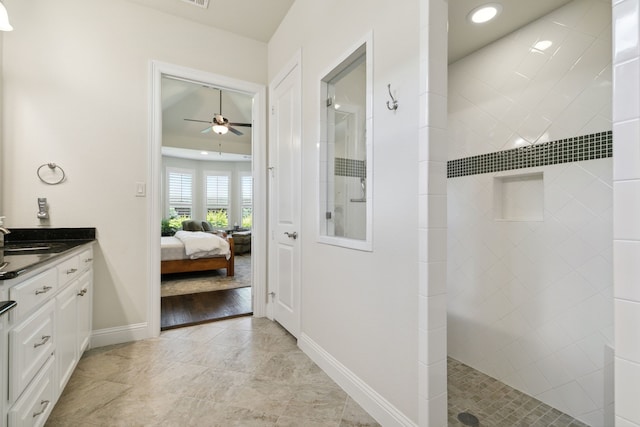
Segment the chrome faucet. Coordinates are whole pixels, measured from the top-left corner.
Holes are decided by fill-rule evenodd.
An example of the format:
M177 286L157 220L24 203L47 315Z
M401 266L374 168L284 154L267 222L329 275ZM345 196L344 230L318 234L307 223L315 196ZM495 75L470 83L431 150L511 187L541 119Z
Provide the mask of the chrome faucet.
M47 204L47 199L45 198L38 198L38 207L37 218L43 220L43 219L47 219L49 218L49 214Z
M9 234L12 232L6 228L2 226L0 226L0 248L4 247L4 236L5 234Z

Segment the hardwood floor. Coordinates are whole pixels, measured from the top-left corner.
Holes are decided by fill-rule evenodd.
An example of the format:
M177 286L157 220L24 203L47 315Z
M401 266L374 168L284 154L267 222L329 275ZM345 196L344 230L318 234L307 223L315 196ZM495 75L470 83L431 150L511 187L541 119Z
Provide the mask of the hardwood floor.
M251 293L251 287L223 290L183 295L161 297L161 330L165 330L205 323L213 321L252 314Z

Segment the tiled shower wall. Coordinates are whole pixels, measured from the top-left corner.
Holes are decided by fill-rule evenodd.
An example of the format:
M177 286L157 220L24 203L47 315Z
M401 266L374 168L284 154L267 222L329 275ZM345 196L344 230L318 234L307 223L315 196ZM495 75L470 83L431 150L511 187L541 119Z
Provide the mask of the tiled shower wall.
M612 267L612 159L595 157L590 160L493 172L485 171L448 180L448 344L449 355L593 426L610 425L613 408L612 348L613 344ZM569 4L449 67L449 160L458 159L556 141L611 130L611 4L600 0L575 0ZM516 206L517 217L503 219L499 208L504 204ZM517 186L518 175L533 176L540 184ZM512 181L509 192L497 193L498 177ZM527 218L527 210L537 203L543 218ZM539 41L551 41L553 45L542 51Z
M640 421L640 336L640 287L638 282L640 275L640 184L640 0L614 0L613 5L614 39L614 90L613 94L614 148L614 262L615 328L616 350L615 359L616 427L640 427Z

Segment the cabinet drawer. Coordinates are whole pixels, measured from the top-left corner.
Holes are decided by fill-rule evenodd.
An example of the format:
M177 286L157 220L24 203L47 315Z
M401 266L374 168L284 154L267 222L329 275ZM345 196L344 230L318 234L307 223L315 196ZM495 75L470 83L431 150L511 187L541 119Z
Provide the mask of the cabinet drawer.
M33 382L27 389L23 395L13 406L9 411L8 416L9 425L13 427L30 427L43 426L52 410L55 403L55 391L53 377L54 356L51 356Z
M51 300L29 318L9 332L10 355L9 362L9 387L10 401L15 401L53 352L54 348L54 316L55 300Z
M59 286L62 287L67 283L74 279L80 274L79 256L75 256L63 262L57 266L58 282Z
M26 280L22 283L10 289L9 293L10 299L16 301L17 305L12 314L12 318L18 321L23 318L29 313L49 300L57 292L57 273L55 269L52 269Z
M88 249L79 254L78 259L79 257L79 267L81 271L83 271L91 267L92 267L93 255L92 247Z

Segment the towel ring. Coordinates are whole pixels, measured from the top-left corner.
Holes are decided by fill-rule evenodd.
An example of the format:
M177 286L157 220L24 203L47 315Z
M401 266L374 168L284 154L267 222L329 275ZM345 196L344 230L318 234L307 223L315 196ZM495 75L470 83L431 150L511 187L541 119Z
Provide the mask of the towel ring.
M59 166L54 163L46 163L37 168L37 175L40 180L44 183L50 185L56 185L61 183L65 180L66 176L66 175L63 169ZM55 181L50 181L42 177L41 172L42 168L44 167L46 166L53 172L55 172L55 169L59 169L62 174L61 178L59 180Z

